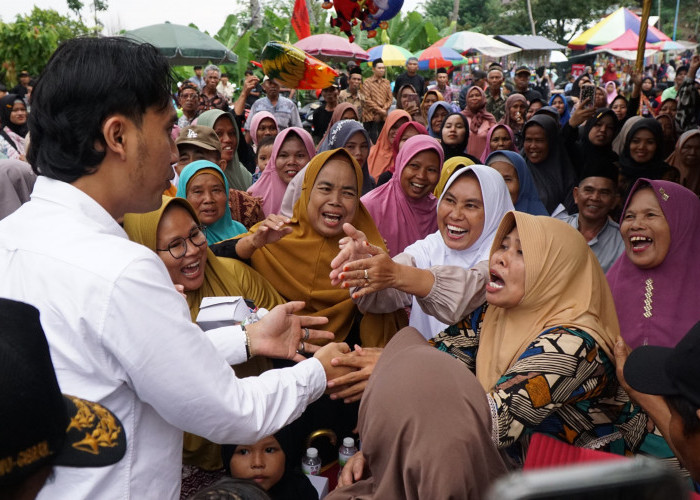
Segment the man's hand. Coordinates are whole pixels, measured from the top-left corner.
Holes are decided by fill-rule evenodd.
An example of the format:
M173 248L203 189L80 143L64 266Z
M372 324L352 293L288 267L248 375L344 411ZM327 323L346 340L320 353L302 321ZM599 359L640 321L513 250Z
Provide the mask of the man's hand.
M260 83L260 79L254 75L246 76L243 84L242 91L245 95L249 95L252 90Z
M332 364L332 360L349 352L350 350L349 346L345 343L338 343L332 342L318 349L314 355L314 357L320 361L326 374L326 380L330 380L338 377L346 373L348 369L341 367L336 367Z
M368 471L366 459L361 451L359 451L349 458L346 464L343 468L337 484L339 488L353 484L363 478Z
M306 303L299 301L279 305L274 308L258 322L250 324L246 328L249 335L251 357L256 355L299 361L306 359L299 353L302 339L305 335L305 328L327 324L328 319L324 317L298 316L293 313L302 309ZM303 345L305 353L313 353L320 348L316 345L312 344L311 341L327 340L332 341L335 335L331 332L309 328L308 338L304 339Z
M331 395L331 399L343 399L345 403L351 403L360 400L368 383L369 379L378 360L383 350L382 348L363 348L357 345L354 351L339 357L334 358L331 362L334 366L347 368L350 372L329 381L328 385Z

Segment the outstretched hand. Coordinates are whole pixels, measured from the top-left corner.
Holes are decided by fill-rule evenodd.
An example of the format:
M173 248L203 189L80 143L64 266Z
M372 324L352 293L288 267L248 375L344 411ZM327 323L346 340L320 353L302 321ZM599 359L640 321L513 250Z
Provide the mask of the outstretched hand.
M347 353L342 356L334 358L331 362L333 366L341 367L345 367L352 370L345 374L329 381L328 384L331 399L342 399L346 403L351 403L360 400L368 383L369 379L380 356L383 351L383 348L364 348L355 344L355 351Z
M253 245L257 249L261 248L267 244L273 243L279 240L283 237L292 232L292 228L286 225L292 221L289 218L281 215L273 214L269 214L266 219L262 221L257 231L252 236Z
M384 251L380 248L370 244L365 234L349 223L345 223L342 228L347 236L343 237L339 242L339 246L340 250L338 254L331 262L331 266L332 270L330 274L331 282L332 286L339 286L343 280L339 279L339 275L343 270L346 265L356 260L368 258Z

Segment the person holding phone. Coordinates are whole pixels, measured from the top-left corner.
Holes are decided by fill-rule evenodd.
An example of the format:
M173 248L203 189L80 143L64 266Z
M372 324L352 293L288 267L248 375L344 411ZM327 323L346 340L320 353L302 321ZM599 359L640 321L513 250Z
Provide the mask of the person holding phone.
M411 115L411 121L417 121L425 126L425 120L421 114L419 102L419 96L415 88L410 84L405 84L398 90L397 97L396 109L402 109Z

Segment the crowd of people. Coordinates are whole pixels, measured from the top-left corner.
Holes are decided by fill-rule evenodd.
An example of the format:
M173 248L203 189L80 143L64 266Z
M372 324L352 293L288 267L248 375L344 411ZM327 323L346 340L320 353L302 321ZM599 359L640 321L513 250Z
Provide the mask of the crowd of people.
M361 439L361 449L345 465L329 498L481 498L497 478L523 465L531 436L542 433L570 445L622 455L654 456L692 483L700 480L700 387L695 354L700 348L700 316L694 307L700 292L700 266L693 264L700 247L699 55L675 69L674 84L657 97L648 76L587 70L558 93L551 76L523 66L493 64L471 73L464 88L452 88L445 68L426 80L412 57L392 86L381 58L373 61L368 79L354 63L335 85L323 89L311 132L303 128L298 107L273 80L248 72L238 97L218 66L195 67L192 79L176 83L166 60L150 45L110 37L65 41L34 83L24 74L20 87L0 99L0 232L0 355L7 411L0 411L0 498L222 498L216 491L239 491L243 498L312 499L319 495L299 468L309 434L321 428ZM251 313L243 322L203 331L196 323L204 297L244 297Z

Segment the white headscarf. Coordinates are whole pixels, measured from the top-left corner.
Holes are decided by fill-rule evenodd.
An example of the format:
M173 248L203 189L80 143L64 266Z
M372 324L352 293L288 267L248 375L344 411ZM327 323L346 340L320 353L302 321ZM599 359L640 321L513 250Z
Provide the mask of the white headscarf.
M414 257L418 268L423 269L438 265L457 266L469 269L484 260L488 260L493 240L502 218L509 211L514 210L510 194L501 174L493 168L483 165L471 165L457 170L449 179L438 201L438 208L445 194L456 180L469 171L474 172L478 179L484 203L484 226L481 234L475 243L465 250L453 250L446 245L439 230L407 247L404 251ZM429 338L442 331L448 326L435 318L424 313L414 296L409 325L414 327Z

